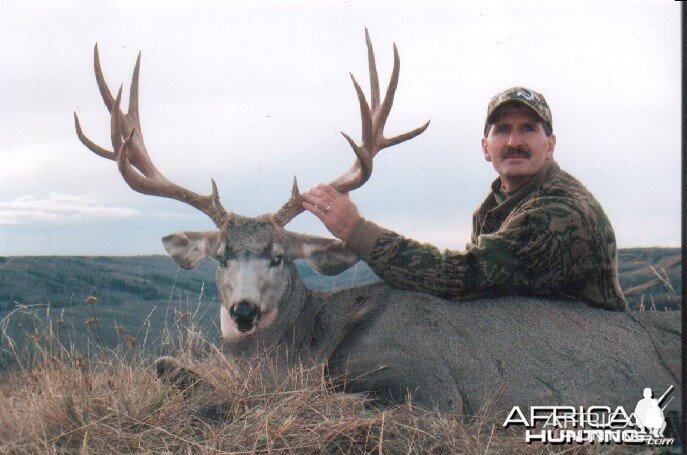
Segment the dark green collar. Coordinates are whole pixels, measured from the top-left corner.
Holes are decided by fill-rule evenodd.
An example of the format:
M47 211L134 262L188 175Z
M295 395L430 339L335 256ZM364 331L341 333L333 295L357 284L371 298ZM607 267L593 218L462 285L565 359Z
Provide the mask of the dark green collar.
M552 174L560 169L557 163L552 159L546 161L538 173L533 176L528 182L506 198L504 200L505 193L501 189L501 183L500 176L491 184L492 192L479 209L479 213L485 213L491 211L496 215L508 213L520 202L533 191L551 178Z

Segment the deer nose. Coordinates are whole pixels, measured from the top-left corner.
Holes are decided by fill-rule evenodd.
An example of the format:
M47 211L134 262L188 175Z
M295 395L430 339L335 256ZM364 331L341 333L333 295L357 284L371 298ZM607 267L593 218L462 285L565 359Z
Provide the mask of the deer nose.
M232 305L229 310L230 315L236 324L238 329L243 332L245 332L251 329L258 315L259 311L256 305L244 300L235 305Z

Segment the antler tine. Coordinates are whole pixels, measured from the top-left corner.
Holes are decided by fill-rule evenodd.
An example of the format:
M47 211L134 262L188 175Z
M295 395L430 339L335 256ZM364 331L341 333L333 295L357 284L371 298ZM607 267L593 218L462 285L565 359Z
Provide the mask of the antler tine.
M411 131L404 133L398 135L391 138L384 138L384 144L383 148L389 147L411 139L417 136L422 133L429 127L430 121L428 120L425 124Z
M102 98L109 112L111 112L114 105L115 101L107 85L103 75L99 57L98 45L97 42L94 46L94 71L98 87ZM86 147L98 155L111 160L116 160L116 154L100 146L92 141L83 133L77 114L74 111L75 128L79 139Z
M379 83L374 54L373 49L369 35L368 29L365 27L365 33L366 43L368 50L368 63L370 76L371 96L371 100L372 108L375 109L379 104Z
M139 129L139 134L143 135L140 129L139 114L138 89L139 89L139 79L141 56L141 52L139 51L135 65L132 77L132 82L130 88L130 93L128 114L127 114L138 127Z
M170 181L159 172L148 155L140 128L138 95L141 53L138 56L132 77L128 114L123 114L120 108L122 92L122 87L119 88L116 98L113 98L103 76L96 43L94 51L94 69L99 89L104 102L110 113L111 137L114 153L99 146L84 135L75 112L74 116L77 135L83 144L93 152L108 159L116 161L120 172L125 181L132 189L143 194L171 198L188 204L209 216L218 228L223 225L228 215L220 203L216 183L212 179L212 193L207 196L200 195L184 188Z
M383 101L378 112L376 112L379 124L378 128L381 135L387 119L392 107L395 94L398 84L400 69L400 59L395 42L393 45L394 60L392 72L389 84ZM379 148L380 150L383 146Z
M92 142L89 138L85 136L83 132L76 112L74 112L75 129L78 137L83 144L89 149L98 155L102 157L106 158L110 160L116 160L115 153L108 150Z
M139 51L134 69L130 89L129 109L126 115L123 114L119 106L110 113L116 112L122 127L120 134L121 139L130 134L135 129L137 132L133 139L140 145L133 149L129 159L132 165L147 177L161 175L150 158L144 144L141 127L139 119L139 106L138 95L140 68L141 54ZM116 151L119 147L113 142Z
M296 177L294 176L291 195L290 199L274 214L272 216L273 222L278 226L283 227L296 216L304 211L302 207L302 200L298 186Z
M118 159L118 155L122 145L122 137L121 122L122 116L117 114L120 109L122 90L121 84L115 99L110 118L111 122L111 140L115 154L115 159ZM133 128L132 130L129 134L133 133Z
M392 106L400 72L400 58L395 44L393 45L394 59L392 74L384 99L380 105L379 94L379 83L373 48L367 28L365 34L368 56L368 63L370 76L371 96L371 106L367 102L364 92L352 74L351 78L356 92L360 107L362 131L362 143L360 147L347 133L341 133L350 145L356 155L357 159L348 171L332 181L330 185L342 194L361 187L370 178L372 171L373 159L381 149L392 146L411 139L424 132L429 125L429 121L414 130L389 138L384 137L383 130ZM292 195L288 202L281 208L273 218L278 225L283 226L304 211L300 204L300 194L297 198Z
M108 110L111 111L114 104L114 99L106 83L102 70L99 58L99 54L97 42L94 47L94 70L98 87L104 102Z

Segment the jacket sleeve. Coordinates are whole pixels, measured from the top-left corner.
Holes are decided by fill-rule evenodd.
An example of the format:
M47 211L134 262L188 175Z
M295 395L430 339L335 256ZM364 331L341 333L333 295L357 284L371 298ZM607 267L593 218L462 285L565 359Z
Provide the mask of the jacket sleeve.
M571 262L568 257L579 239L580 229L584 229L577 213L564 205L545 205L533 203L510 215L497 232L478 236L476 245L469 245L467 251L439 251L436 247L408 239L363 219L355 225L346 246L359 256L387 283L398 288L425 292L449 299L464 299L509 294L566 295L565 287L570 285Z

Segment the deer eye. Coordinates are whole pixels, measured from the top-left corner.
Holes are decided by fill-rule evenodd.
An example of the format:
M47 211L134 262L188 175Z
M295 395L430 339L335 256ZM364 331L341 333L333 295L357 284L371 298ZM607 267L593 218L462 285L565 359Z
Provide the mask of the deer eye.
M276 255L270 262L270 266L275 267L273 266L277 266L281 264L283 260L283 256L281 255Z

